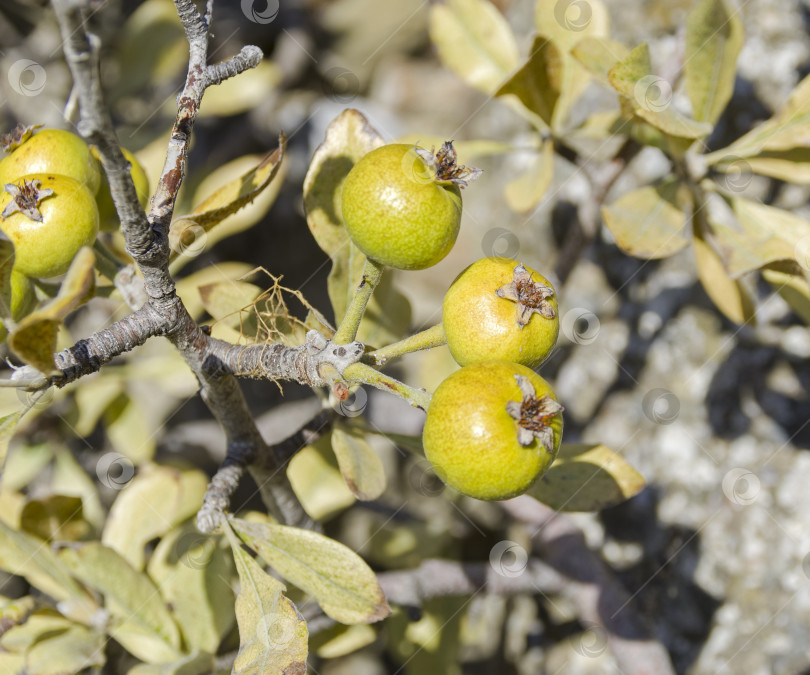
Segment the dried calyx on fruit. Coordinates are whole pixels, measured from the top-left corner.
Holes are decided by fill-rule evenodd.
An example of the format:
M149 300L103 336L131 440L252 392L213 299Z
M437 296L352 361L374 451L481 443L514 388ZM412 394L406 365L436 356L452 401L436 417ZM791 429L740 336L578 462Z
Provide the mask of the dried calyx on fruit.
M531 274L521 263L514 268L514 276L512 281L498 289L496 293L499 297L514 301L518 304L516 321L520 327L526 326L535 312L548 319L553 319L556 315L554 306L549 300L554 294L554 289L539 282L533 281Z
M548 395L537 397L534 387L527 377L516 374L515 379L523 397L521 401L509 401L506 405L506 409L510 416L516 420L518 429L518 442L523 446L529 446L536 438L548 453L554 452L555 444L554 431L550 424L550 420L563 411L564 407Z

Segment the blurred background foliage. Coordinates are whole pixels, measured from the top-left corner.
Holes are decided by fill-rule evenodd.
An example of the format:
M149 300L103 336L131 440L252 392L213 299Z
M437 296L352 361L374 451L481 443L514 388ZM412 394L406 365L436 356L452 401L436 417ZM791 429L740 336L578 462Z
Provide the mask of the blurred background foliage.
M462 234L452 254L433 269L394 275L393 284L409 301L411 330L438 322L443 292L464 266L484 255L508 255L549 274L560 272L561 345L544 370L566 407L566 440L610 444L643 473L650 486L634 500L601 513L573 515L590 545L611 565L681 672L800 672L808 666L810 514L808 397L810 344L802 304L809 251L803 232L807 208L806 135L789 133L778 151L792 154L758 163L736 142L760 122L779 114L810 67L807 6L799 1L752 0L744 5L738 30L745 33L724 105L680 124L700 137L702 121L716 122L704 149L740 157L714 174L739 219L741 203L751 228L727 230L709 263L680 236L655 260L641 260L622 251L638 245L632 226L665 200L661 223L678 232L687 198L670 172L684 148L636 110L634 140L642 145L605 196L605 225L582 231L582 205L593 201L592 187L570 149L594 169L610 161L625 139L604 139L622 111L604 58L591 68L567 53L583 33L605 39L617 61L646 40L655 76L675 85L669 94L679 116L695 102L681 78L691 2L619 2L446 1L301 0L281 3L275 20L262 24L242 11L246 3L218 3L210 59L225 59L246 44L258 44L267 56L260 67L205 94L177 216L187 213L217 187L247 172L287 134L287 161L280 189L226 220L218 234L196 242L183 262L179 291L194 314L230 336L245 328L228 309L252 305L255 288L219 304L215 284L263 267L246 282L298 291L329 321L328 258L309 234L301 191L307 167L330 122L346 107L358 108L384 137L430 144L452 137L463 161L485 168L485 176L466 192ZM132 354L35 404L10 452L0 491L0 520L35 538L107 542L145 579L159 587L187 634L160 638L188 661L186 672L207 672L211 662L192 651L228 653L237 647L231 587L206 582L205 574L236 578L227 550L194 532L188 523L223 452L222 434L195 394L195 382L167 342L152 340ZM566 592L554 595L432 600L418 616L401 611L381 625L322 630L312 640L313 663L320 673L450 672L454 673L612 672L611 654L582 648L588 633ZM507 538L528 544L530 533L508 521L498 508L448 494L422 462L379 434L369 436L390 484L376 501L361 504L344 485L328 443L318 443L297 454L289 478L312 516L377 569L410 567L431 556L485 562L494 543ZM95 3L91 23L103 41L103 78L121 143L137 155L155 185L185 68L187 45L169 0ZM0 71L25 58L45 68L45 87L31 98L0 77L0 129L21 122L61 126L71 87L53 17L45 1L7 0L0 9ZM15 648L30 650L30 672L65 672L98 652L99 634L46 609ZM304 387L244 382L249 401L268 440L281 439L321 405ZM355 399L370 428L416 435L423 417L400 401L370 391ZM406 357L393 373L430 391L456 367L445 348ZM59 339L63 348L125 312L119 300L96 298L70 319ZM154 672L131 658L154 657L154 636L136 640L119 634L107 648L108 672ZM6 614L39 609L21 577L5 582ZM63 602L76 602L70 581L50 589L45 558L41 589ZM237 495L233 510L261 507L248 480ZM123 497L141 490L154 512L128 511ZM3 415L27 402L5 388L0 394ZM303 322L309 309L284 290L290 311ZM557 55L534 40L537 31L556 39ZM148 625L173 626L156 607ZM535 91L520 72L547 77ZM762 262L794 260L753 276ZM52 642L38 656L32 646L53 632ZM201 594L189 608L177 588ZM131 596L119 598L122 616L131 616ZM802 91L796 112L803 121L807 104ZM545 5L545 24L535 19L536 5ZM485 35L483 51L468 35ZM563 61L562 75L546 66ZM93 608L79 603L73 617Z

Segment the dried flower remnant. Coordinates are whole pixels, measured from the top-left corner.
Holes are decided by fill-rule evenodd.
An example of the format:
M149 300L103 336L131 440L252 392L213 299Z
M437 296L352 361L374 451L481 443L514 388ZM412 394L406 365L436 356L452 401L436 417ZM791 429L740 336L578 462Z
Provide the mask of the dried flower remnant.
M554 447L554 431L550 425L552 419L565 409L549 395L536 397L534 388L528 378L521 375L514 375L522 394L522 401L508 401L506 409L510 416L516 420L518 428L518 442L524 446L530 445L536 438L541 446L548 452L552 454Z
M41 189L41 182L35 179L31 181L23 180L19 186L10 183L5 185L5 191L13 197L0 215L3 219L7 219L14 213L19 212L31 219L41 223L43 219L38 207L41 200L55 193L51 188Z
M517 313L517 323L521 328L527 324L535 312L548 319L553 319L555 315L554 306L547 300L554 295L554 289L533 281L530 272L520 263L515 267L513 281L496 290L497 296L516 302L518 306Z
M5 134L0 135L0 144L6 153L10 153L20 146L32 136L34 132L43 127L41 124L28 126L20 123L9 132Z
M457 154L451 141L445 141L438 152L434 152L435 149L427 150L418 146L415 147L415 151L426 163L434 173L437 181L443 183L453 183L464 189L482 174L482 169L457 164Z

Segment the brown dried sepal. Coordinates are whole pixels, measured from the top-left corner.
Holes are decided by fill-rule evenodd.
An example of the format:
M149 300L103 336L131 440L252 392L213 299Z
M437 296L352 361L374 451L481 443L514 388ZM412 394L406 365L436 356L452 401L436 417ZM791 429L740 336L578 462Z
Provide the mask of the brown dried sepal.
M54 194L51 188L41 189L41 182L35 179L30 181L24 180L19 186L11 183L5 185L5 191L10 194L12 198L0 215L4 220L18 211L29 218L38 222L42 222L42 215L38 208L41 201L45 198Z
M31 137L35 131L43 127L41 124L28 126L21 123L16 126L10 132L0 135L0 143L6 153L11 153Z
M550 424L551 420L565 409L549 395L536 397L534 388L529 379L521 375L514 375L523 397L521 402L509 401L506 405L506 409L510 416L516 420L518 429L518 442L524 447L530 445L536 438L541 446L549 453L553 453L555 443L554 431Z
M428 165L435 175L437 181L441 183L452 183L457 185L461 188L467 187L469 183L477 179L482 173L481 169L457 164L457 154L451 141L445 141L437 153L434 148L429 151L416 145L415 151Z
M520 328L527 324L535 312L548 319L554 319L555 311L549 300L554 294L554 289L532 280L531 275L523 265L519 264L514 268L513 281L496 290L497 296L516 302L518 306L516 320Z

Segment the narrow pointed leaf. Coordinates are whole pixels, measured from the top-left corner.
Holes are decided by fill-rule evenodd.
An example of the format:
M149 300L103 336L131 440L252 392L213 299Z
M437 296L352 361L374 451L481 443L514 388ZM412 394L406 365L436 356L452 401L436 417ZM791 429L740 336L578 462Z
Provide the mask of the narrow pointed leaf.
M431 4L429 11L429 28L431 40L436 46L442 63L473 87L487 94L493 94L498 87L519 64L519 55L515 38L505 19L494 5L487 0L445 0Z
M610 86L608 74L611 68L618 62L627 57L629 50L622 44L607 38L587 37L581 40L572 48L571 53L574 58L585 67L587 71L605 85Z
M365 562L349 548L338 542L319 533L280 525L257 525L233 518L232 526L242 539L284 578L315 597L326 614L341 623L370 623L387 617L390 610L375 575Z
M607 207L603 207L602 212L605 223L616 239L617 244L626 252L634 256L647 259L668 257L687 246L689 241L689 214L691 207L682 192L681 185L678 181L668 181L655 186L648 186L634 190L624 195Z
M668 83L652 74L652 70L649 49L647 43L642 43L630 52L626 58L620 61L610 69L608 75L610 83L624 97L624 101L630 106L634 114L669 135L690 139L695 139L708 135L712 129L712 125L705 122L698 122L687 117L676 110L672 104L672 91Z
M382 494L386 486L386 477L382 462L363 435L349 432L338 426L333 429L332 436L332 446L344 479L351 492L359 499L365 501L374 500Z
M692 104L693 114L697 121L704 121L714 124L725 108L733 93L737 58L744 40L744 29L739 13L728 0L700 0L689 13L686 31L686 47L684 55L684 71L687 91Z
M0 418L0 477L3 473L9 444L13 436L20 418L21 412L15 412Z
M618 504L636 495L646 485L643 477L622 457L603 445L573 444L563 444L554 462L547 472L530 487L528 494L554 509L562 511L598 511Z
M693 247L699 278L704 289L714 303L723 314L732 321L739 324L753 322L755 315L755 308L749 292L739 280L733 279L725 268L721 257L715 248L696 227L694 231Z
M170 662L180 657L180 637L179 630L153 582L143 573L137 571L122 557L112 549L95 542L76 547L66 548L59 553L59 560L68 567L78 579L101 594L105 600L105 606L113 619L109 630L111 635L135 656L149 663Z
M288 673L292 675L306 675L306 667L308 631L306 622L294 605L283 593L285 589L283 584L265 572L244 548L227 523L224 530L230 541L240 581L240 588L236 601L236 617L239 628L240 640L239 651L232 671L235 675L259 673Z
M177 218L170 226L169 239L172 251L171 255L172 261L196 240L230 216L235 214L241 209L251 203L271 185L279 174L285 156L286 139L283 133L279 138L279 147L267 155L256 167L217 190L202 202L195 206L189 214Z
M11 283L11 273L15 260L14 247L11 241L4 235L0 235L0 318L6 319L11 318L11 298L12 294Z
M529 60L495 92L495 96L515 95L526 108L540 117L547 125L551 124L556 104L559 99L563 76L561 55L555 45L545 36L536 36L532 45Z
M56 556L47 542L24 532L16 531L0 521L0 569L12 574L22 576L35 588L57 600L65 600L86 597L85 593L71 576L69 570Z
M770 269L763 269L762 274L764 279L775 289L791 308L806 324L810 326L810 285L806 274L796 274Z

